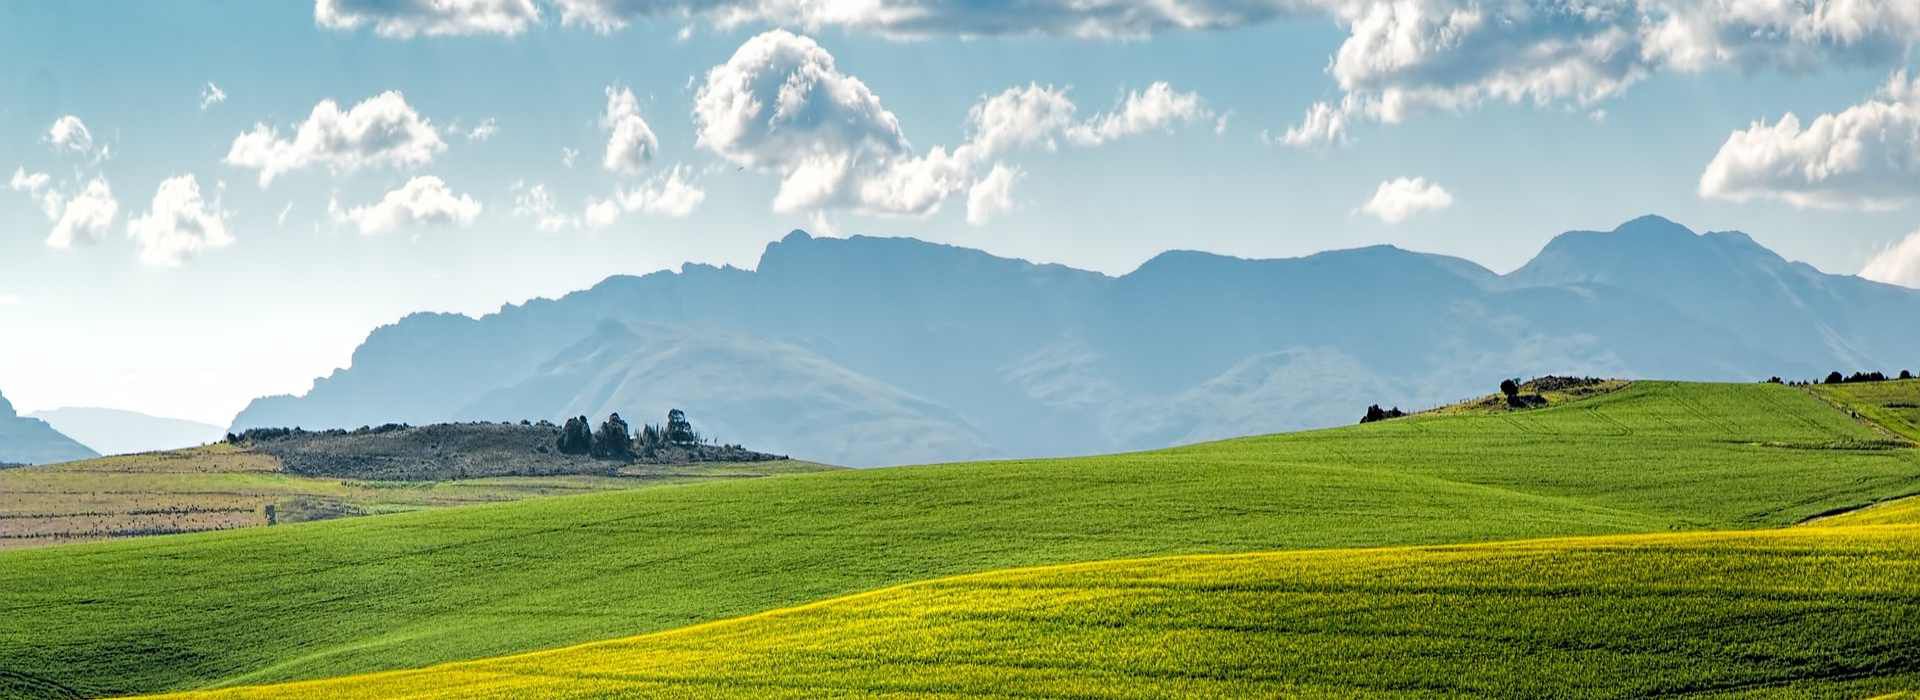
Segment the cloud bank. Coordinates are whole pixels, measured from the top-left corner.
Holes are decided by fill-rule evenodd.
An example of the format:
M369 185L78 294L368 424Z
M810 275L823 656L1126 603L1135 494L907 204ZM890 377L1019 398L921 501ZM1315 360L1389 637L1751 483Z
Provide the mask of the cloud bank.
M1775 123L1755 122L1746 130L1733 132L1706 167L1698 183L1700 197L1733 201L1776 200L1804 208L1885 210L1903 207L1920 197L1920 81L1909 80L1906 71L1899 71L1873 98L1837 113L1821 114L1805 125L1791 112Z

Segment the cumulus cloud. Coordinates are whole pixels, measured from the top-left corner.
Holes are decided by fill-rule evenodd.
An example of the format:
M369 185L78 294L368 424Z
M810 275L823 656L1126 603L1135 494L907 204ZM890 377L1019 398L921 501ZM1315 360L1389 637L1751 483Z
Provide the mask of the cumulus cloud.
M362 235L371 236L410 226L470 225L482 211L482 204L468 195L455 195L440 177L419 176L411 179L400 188L387 192L377 203L340 210L337 205L332 207L336 220L354 224Z
M447 147L432 123L409 106L400 92L389 91L368 99L343 112L333 99L320 101L291 137L283 140L276 128L263 122L234 140L224 161L230 165L259 170L259 186L266 187L279 175L317 165L335 172L348 172L371 166L406 168L424 166Z
M705 191L687 181L687 168L677 165L667 173L631 189L620 191L615 198L623 211L675 218L683 218L690 215L705 199Z
M1016 204L1011 191L1015 182L1025 174L1016 168L996 164L992 171L969 189L966 216L967 223L978 226L984 225L1000 215L1012 210Z
M1464 111L1486 102L1567 106L1589 111L1659 72L1691 72L1714 68L1812 70L1829 64L1894 59L1920 38L1920 4L1855 0L1516 0L1492 3L1475 0L1326 0L1313 3L1349 32L1330 62L1328 72L1343 93L1340 99L1315 103L1279 141L1288 145L1307 146L1341 142L1357 122L1397 123L1422 110Z
M204 111L215 105L222 103L227 99L226 93L214 83L210 81L204 85L200 95L200 109Z
M638 101L631 89L609 86L604 90L608 100L600 125L610 133L603 160L603 166L606 170L619 173L632 174L642 171L653 159L659 148L658 138L640 114Z
M431 36L491 35L513 36L520 34L539 21L540 13L533 0L316 0L314 14L316 24L329 29L353 30L370 25L375 34L383 37L403 39L420 35Z
M136 242L142 263L155 266L175 267L201 252L230 245L235 241L228 228L229 213L221 208L218 199L210 203L204 199L195 175L188 174L168 178L159 185L147 214L128 221L128 234Z
M95 155L95 141L91 132L81 119L73 115L62 115L50 126L43 140L55 150L85 156Z
M1118 139L1155 131L1166 131L1179 124L1213 119L1213 112L1205 106L1198 94L1177 92L1166 82L1156 82L1143 91L1135 91L1128 94L1115 111L1094 117L1086 123L1070 127L1067 136L1079 145L1096 146Z
M1398 224L1421 212L1442 210L1452 206L1453 196L1439 185L1420 177L1410 178L1401 177L1381 183L1371 198L1356 211L1373 216L1389 224Z
M1920 288L1920 231L1916 231L1894 245L1880 252L1870 259L1860 273L1862 278L1913 288Z
M556 0L563 25L582 26L604 33L617 31L639 20L701 18L721 29L750 25L801 27L811 31L830 27L869 32L891 37L1023 35L1058 35L1088 38L1131 38L1172 30L1199 30L1238 27L1282 16L1317 3L1306 0L1101 0L1094 2L1051 0L1022 3L1015 9L1000 5L944 0L884 0L861 3L795 2L779 0Z
M698 145L741 167L775 173L781 180L772 207L781 212L845 209L880 215L929 215L951 196L971 190L996 157L1025 148L1055 149L1062 142L1083 147L1212 116L1195 94L1177 92L1163 82L1126 96L1113 112L1076 122L1076 108L1064 89L1033 84L986 97L968 112L968 140L952 149L936 146L921 154L910 145L898 120L864 82L840 70L831 55L810 38L775 29L747 40L727 62L710 70L694 98ZM1014 178L1004 173L994 186L1008 188Z
M120 208L105 178L96 176L84 184L76 195L69 196L53 185L51 176L45 173L30 173L18 166L8 181L9 189L31 196L53 227L45 242L51 248L64 249L97 242L110 228Z
M1755 122L1747 130L1732 132L1700 177L1699 192L1701 197L1743 202L1762 198L1783 201L1797 207L1840 209L1890 209L1905 206L1920 196L1920 81L1910 81L1905 71L1900 71L1873 98L1837 113L1821 114L1805 125L1791 112L1775 123Z
M66 250L76 243L91 244L100 240L109 229L120 207L105 178L94 177L76 194L62 203L55 201L48 212L55 225L46 242L47 246Z

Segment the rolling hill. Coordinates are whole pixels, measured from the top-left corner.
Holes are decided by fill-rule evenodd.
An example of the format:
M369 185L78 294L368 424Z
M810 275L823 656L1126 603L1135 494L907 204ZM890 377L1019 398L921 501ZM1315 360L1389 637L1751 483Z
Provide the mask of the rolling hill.
M44 421L18 415L13 406L4 396L0 394L0 464L10 465L56 463L99 456L96 452L58 431Z
M536 408L552 419L577 412L649 413L664 397L700 414L730 416L727 437L802 457L857 466L982 458L1096 454L1351 423L1370 402L1418 409L1448 402L1510 377L1549 373L1734 381L1919 364L1920 327L1886 320L1920 317L1920 291L1820 272L1777 256L1742 233L1694 233L1668 220L1646 216L1605 232L1571 232L1555 237L1528 265L1503 276L1465 260L1378 246L1281 260L1249 260L1191 251L1168 251L1119 278L902 238L816 238L797 231L768 247L754 270L688 265L682 271L610 278L588 290L502 309L483 318L420 313L372 332L347 367L317 380L307 395L259 398L236 418L235 427L351 427L369 423L515 419Z
M843 696L1152 698L1183 697L1652 697L1750 693L1797 697L1867 697L1920 687L1920 526L1903 526L1587 537L1448 547L1339 550L1161 558L1003 571L922 582L717 623L545 652L396 672L181 696L210 699L503 697L806 698Z
M25 695L54 688L92 695L217 687L419 667L673 629L922 580L1017 567L1168 555L1451 544L1532 538L1782 526L1920 490L1920 458L1914 449L1798 387L1638 382L1591 398L1527 412L1463 412L1113 456L833 472L548 499L277 527L0 553L0 615L18 623L0 629L0 669L32 669L0 677L0 690ZM1869 585L1857 596L1865 606L1884 593ZM1897 600L1876 609L1908 614ZM1765 676L1732 669L1725 678Z
M102 408L68 407L27 414L46 422L58 430L103 455L114 455L192 447L219 441L226 433L221 426L180 419L157 417L131 411Z

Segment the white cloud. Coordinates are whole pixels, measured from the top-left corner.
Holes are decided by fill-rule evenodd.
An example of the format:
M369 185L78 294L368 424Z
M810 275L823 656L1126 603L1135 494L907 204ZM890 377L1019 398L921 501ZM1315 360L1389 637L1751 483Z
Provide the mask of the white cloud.
M88 182L79 193L62 201L58 193L49 193L44 211L55 224L45 244L57 249L68 249L76 243L91 244L100 240L109 229L120 207L105 178L95 177Z
M1060 35L1087 38L1140 37L1163 31L1217 29L1248 25L1286 14L1313 3L1303 0L1104 0L1100 2L1076 2L1072 0L1044 0L1022 3L1016 7L949 0L893 0L861 3L797 2L790 0L555 0L564 26L584 26L603 33L617 31L639 20L700 17L716 27L787 26L809 29L838 28L870 32L890 37L1020 35Z
M1205 106L1198 94L1176 92L1167 82L1155 82L1143 91L1135 91L1128 94L1116 110L1093 118L1084 124L1076 125L1068 130L1067 136L1078 145L1097 146L1118 139L1150 132L1170 130L1174 125L1211 119L1214 112Z
M84 156L94 154L95 142L91 132L81 119L73 115L60 116L49 128L44 141L57 151L62 151Z
M334 207L335 220L353 223L362 235L377 235L408 226L470 225L482 212L482 204L468 195L455 195L440 177L433 176L418 176L411 179L400 188L387 192L378 202L341 211Z
M27 173L23 167L17 167L15 173L10 177L9 186L11 190L37 195L49 184L51 177L46 173Z
M690 215L705 199L705 191L686 181L687 168L676 166L668 172L632 189L621 191L616 198L624 211L674 218L683 218Z
M446 146L430 121L409 106L400 92L389 91L368 99L343 112L333 99L320 101L290 139L281 139L276 128L263 123L235 139L224 161L231 165L259 170L259 185L266 188L276 176L320 164L335 172L349 172L369 166L408 168L429 164Z
M1862 278L1914 288L1920 288L1920 231L1916 231L1894 245L1881 251L1868 261L1860 273Z
M1821 114L1805 125L1790 112L1774 123L1754 122L1747 130L1732 132L1700 176L1699 193L1701 197L1742 202L1758 199L1775 199L1799 207L1839 209L1889 209L1902 207L1920 197L1920 81L1911 81L1901 70L1873 98L1835 114Z
M1357 212L1371 215L1389 224L1398 224L1421 212L1443 210L1453 205L1453 196L1439 185L1418 177L1412 178L1403 177L1380 183L1371 199L1359 208Z
M606 170L619 173L632 174L642 171L653 159L659 148L658 138L640 114L638 101L631 89L609 86L604 90L608 100L600 125L610 132L603 160L603 166Z
M294 206L294 202L288 201L276 217L276 226L280 227L284 227L288 217Z
M204 86L200 94L200 109L204 111L215 105L222 103L227 99L226 93L214 83L209 80Z
M10 293L0 293L0 307L24 305L25 301L24 297L18 294Z
M564 166L569 169L573 168L580 153L578 149L562 147L562 154L561 161Z
M990 173L972 186L969 191L966 218L969 224L977 226L983 225L1016 207L1012 192L1013 184L1025 174L1018 169L996 164Z
M497 122L495 118L489 117L470 129L463 132L463 136L470 142L485 142L497 133Z
M512 187L515 197L514 215L534 219L538 228L543 231L553 232L580 226L580 219L560 213L544 184L527 185L523 182L515 182Z
M420 35L435 36L488 35L515 36L540 21L539 10L532 0L316 0L314 14L316 24L330 29L353 30L370 25L378 36L403 39Z
M128 221L128 234L137 243L142 263L155 266L174 267L203 251L225 247L235 242L226 222L231 214L221 208L218 199L211 203L204 200L195 175L188 174L168 178L159 185L147 214Z
M1126 96L1114 112L1083 122L1074 122L1075 106L1061 88L1031 84L985 98L968 112L969 140L950 150L936 146L921 155L913 151L897 118L861 80L840 71L831 55L811 39L775 29L747 40L726 63L711 69L694 99L698 145L741 167L775 173L781 180L772 208L780 212L847 209L866 214L919 216L933 214L949 197L973 188L979 173L996 157L1021 148L1056 148L1061 141L1086 147L1212 115L1194 94L1177 92L1162 82Z

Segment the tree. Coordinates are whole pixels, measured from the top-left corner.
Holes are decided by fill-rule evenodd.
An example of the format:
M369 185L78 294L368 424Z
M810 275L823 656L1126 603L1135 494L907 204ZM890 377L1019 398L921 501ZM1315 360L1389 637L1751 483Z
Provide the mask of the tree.
M1839 371L1832 371L1825 379L1825 384L1832 385L1841 384L1845 382L1845 377Z
M1902 370L1898 378L1902 380L1909 380L1914 378L1910 370L1906 370Z
M568 418L559 436L556 447L563 454L591 454L593 446L590 424L585 416Z
M633 444L628 424L615 412L600 427L592 436L591 451L594 457L605 459L630 459L633 455Z
M1512 379L1504 379L1500 385L1500 390L1504 396L1511 400L1519 394L1520 388L1517 382Z
M1377 404L1369 406L1360 422L1363 424L1381 421L1386 418L1386 412Z
M664 432L665 439L668 443L678 446L688 446L696 444L699 440L684 412L679 409L670 409L668 413L667 422Z

